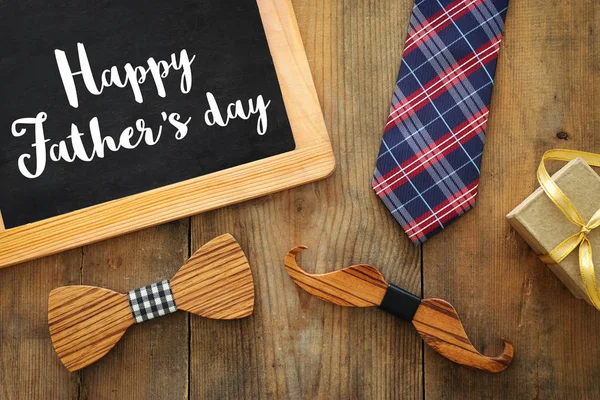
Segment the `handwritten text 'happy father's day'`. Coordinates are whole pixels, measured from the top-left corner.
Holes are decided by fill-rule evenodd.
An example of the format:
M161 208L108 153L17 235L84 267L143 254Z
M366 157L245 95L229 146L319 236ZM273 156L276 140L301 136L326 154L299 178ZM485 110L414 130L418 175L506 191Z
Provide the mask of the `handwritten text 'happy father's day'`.
M95 157L104 158L106 150L116 152L122 149L134 149L143 143L151 147L161 140L163 128L162 124L156 129L147 127L144 119L137 119L135 126L130 126L124 129L117 140L110 136L101 136L100 125L97 117L92 118L89 123L89 134L92 145L91 150L87 151L82 139L83 134L75 124L71 124L71 133L65 139L53 144L45 136L43 124L49 118L46 112L39 112L37 116L17 119L12 123L11 132L14 137L23 137L31 126L34 130L33 154L26 153L21 155L18 160L19 171L27 178L34 179L42 175L49 159L53 162L65 161L70 163L79 160L90 163ZM192 87L192 71L191 66L195 59L195 55L190 58L186 50L182 50L178 55L173 53L168 61L148 58L147 65L134 67L128 62L123 68L124 77L115 66L101 72L101 84L97 84L90 65L84 45L80 43L77 45L80 69L74 72L71 68L64 51L55 49L55 58L69 104L74 108L79 108L79 99L74 78L80 75L88 92L95 96L101 95L105 88L113 86L120 88L129 87L136 102L141 104L144 100L140 86L147 81L153 81L158 95L164 99L167 95L163 80L173 71L181 71L180 89L183 94L188 94ZM209 107L204 114L204 121L207 126L215 126L226 127L231 120L238 118L246 120L258 114L256 129L257 135L265 135L268 126L267 109L271 101L265 102L261 94L255 99L249 99L245 105L242 99L228 105L222 113L212 92L205 92ZM178 141L184 139L188 133L188 126L192 118L183 118L176 112L168 114L164 111L160 113L163 120L176 130L174 136Z

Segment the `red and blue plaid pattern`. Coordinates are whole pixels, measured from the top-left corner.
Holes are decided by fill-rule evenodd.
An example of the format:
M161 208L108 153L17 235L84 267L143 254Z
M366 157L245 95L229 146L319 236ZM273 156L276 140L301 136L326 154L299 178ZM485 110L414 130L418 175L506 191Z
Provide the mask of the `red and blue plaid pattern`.
M400 70L372 184L373 188L415 244L422 243L472 207L475 203L486 127L494 77L508 0L417 0L414 6Z

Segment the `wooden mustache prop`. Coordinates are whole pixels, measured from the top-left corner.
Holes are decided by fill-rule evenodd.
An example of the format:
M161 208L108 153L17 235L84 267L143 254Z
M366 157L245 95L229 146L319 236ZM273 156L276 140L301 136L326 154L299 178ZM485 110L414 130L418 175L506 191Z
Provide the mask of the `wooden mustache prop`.
M55 289L49 294L48 320L51 339L58 356L69 371L75 371L91 364L102 357L115 345L130 326L178 310L182 310L208 318L226 320L243 318L252 314L254 307L254 290L252 274L247 260L240 246L231 235L226 234L212 240L203 246L184 264L170 281L166 280L121 294L107 289L89 286L68 286Z
M504 352L498 357L487 357L478 352L471 343L453 306L444 300L432 298L422 299L395 286L387 283L379 271L374 267L367 265L354 265L335 272L320 274L308 274L297 264L296 255L307 247L300 246L292 249L285 257L286 270L296 284L309 293L321 299L338 305L352 307L377 307L412 323L424 341L436 351L453 362L488 372L501 372L512 362L514 351L513 346L504 339Z

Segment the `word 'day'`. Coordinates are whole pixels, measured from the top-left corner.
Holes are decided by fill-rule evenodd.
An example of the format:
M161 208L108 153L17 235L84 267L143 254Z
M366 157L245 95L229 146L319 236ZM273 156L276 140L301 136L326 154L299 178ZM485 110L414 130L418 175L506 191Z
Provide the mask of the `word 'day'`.
M226 114L222 115L218 105L212 93L208 92L206 95L209 103L210 109L205 114L205 121L207 125L212 126L216 124L222 127L226 127L231 120L238 118L245 120L249 119L258 113L258 118L256 130L259 135L265 135L268 123L267 118L267 109L270 104L269 100L266 105L262 95L259 95L255 101L249 99L246 106L240 99L226 107Z

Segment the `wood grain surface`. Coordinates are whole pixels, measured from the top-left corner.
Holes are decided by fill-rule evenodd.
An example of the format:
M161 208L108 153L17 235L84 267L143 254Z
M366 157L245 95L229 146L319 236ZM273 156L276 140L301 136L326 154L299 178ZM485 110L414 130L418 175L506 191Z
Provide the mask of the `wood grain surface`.
M127 293L119 293L109 289L86 285L60 286L50 292L48 299L48 321L50 336L57 354L67 369L72 372L79 370L95 362L108 353L135 322ZM250 316L254 308L254 287L250 267L241 247L230 234L224 234L206 243L188 259L171 280L170 287L177 309L212 319L237 319Z
M433 298L418 299L418 305L411 314L402 316L402 320L410 320L425 343L449 360L462 365L492 373L501 372L509 366L514 356L514 348L506 339L503 353L494 357L482 355L471 343L454 307L445 300ZM299 246L290 250L284 259L286 270L294 282L308 293L324 301L345 307L379 307L388 312L387 306L382 306L392 286L387 283L380 272L375 267L368 265L355 265L323 274L315 274L305 271L297 262L296 257L307 246ZM405 298L386 301L388 306L404 307ZM393 315L399 315L392 311Z
M171 289L178 310L186 311L206 318L228 320L248 317L253 313L255 296L253 279L250 266L244 252L231 234L223 234L211 240L195 252L177 272L170 282Z
M511 0L499 63L476 208L421 247L414 247L369 187L398 68L412 2L392 0L292 0L337 160L337 172L326 180L143 231L0 271L0 398L123 399L238 399L242 398L421 399L591 399L600 397L600 362L599 313L572 296L504 220L504 216L536 188L535 169L544 150L561 147L600 152L600 46L597 38L600 28L600 4L595 0ZM46 298L51 289L68 284L88 284L123 291L172 276L193 251L213 237L231 231L246 252L256 283L256 309L252 318L220 322L179 312L132 328L110 353L78 374L69 374L54 353L46 325ZM300 290L287 275L282 260L288 250L301 242L311 249L299 258L315 272L329 272L348 265L366 263L377 266L387 280L416 294L446 299L456 307L474 346L489 356L502 352L501 335L514 343L516 356L510 368L493 376L452 364L424 345L412 326L386 313L330 305Z
M600 323L600 313L584 302L575 299L548 267L541 263L523 239L511 229L504 216L538 187L535 171L545 151L554 148L568 148L600 153L600 81L596 79L600 66L600 49L597 36L600 31L600 3L592 0L562 1L510 1L492 104L477 204L472 212L424 245L423 250L424 295L445 298L457 308L475 346L491 354L501 352L502 342L495 336L499 333L512 341L516 355L511 368L485 381L469 371L448 368L450 363L436 360L437 354L425 348L425 396L431 398L463 399L477 397L559 399L564 398L592 399L600 397L600 338L596 331ZM552 174L565 163L548 163ZM455 390L457 382L461 382L462 393Z
M356 265L323 274L315 274L306 272L298 263L296 259L298 254L307 247L300 246L294 248L287 253L284 259L284 264L289 275L296 284L312 295L323 300L340 306L357 307L377 307L381 304L388 289L388 284L377 269L369 265Z
M129 327L135 324L131 311L127 295L107 289L90 286L78 285L58 287L51 292L48 299L48 322L51 339L58 356L69 371L73 372L91 364L105 355L121 338Z
M510 365L514 356L514 348L508 341L504 340L505 345L501 354L493 357L482 355L473 345L467 335L458 314L452 305L445 300L433 298L428 298L421 301L413 319L412 323L425 343L449 360L472 368L492 373L502 372Z

